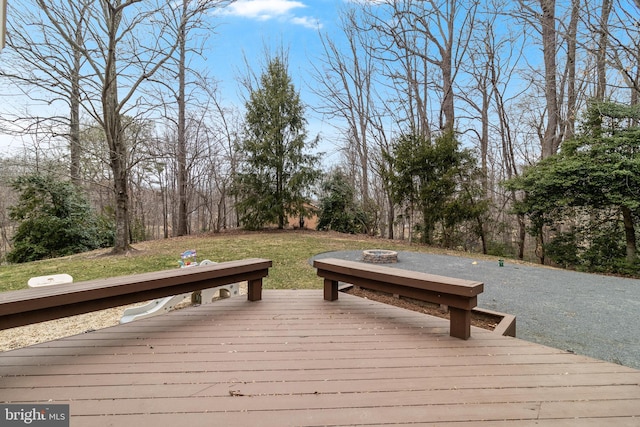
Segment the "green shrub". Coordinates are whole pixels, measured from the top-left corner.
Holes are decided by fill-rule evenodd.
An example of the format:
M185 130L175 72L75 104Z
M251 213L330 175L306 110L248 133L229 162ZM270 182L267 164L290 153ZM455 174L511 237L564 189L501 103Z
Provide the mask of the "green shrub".
M487 243L487 255L497 256L504 258L515 257L515 251L513 247L507 244L490 240Z
M13 250L7 253L7 261L15 263L19 263L48 258L59 257L103 247L112 242L109 230L113 228L107 221L96 216L83 196L70 182L60 181L53 177L35 174L17 178L12 184L13 189L19 193L19 199L16 205L9 207L9 217L19 223L13 238Z
M546 256L553 260L556 264L565 268L574 268L580 264L581 264L580 254L580 250L576 233L572 231L572 232L559 233L555 238L546 244L544 246Z

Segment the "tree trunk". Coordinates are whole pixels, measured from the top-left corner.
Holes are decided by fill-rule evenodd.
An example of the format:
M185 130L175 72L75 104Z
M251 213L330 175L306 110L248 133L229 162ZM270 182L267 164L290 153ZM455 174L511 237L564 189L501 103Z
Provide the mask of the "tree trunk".
M542 11L541 20L542 32L543 54L545 74L545 92L547 115L547 123L543 138L541 154L543 158L549 157L557 152L559 145L558 129L559 121L559 111L557 91L557 68L556 59L557 37L555 26L555 0L540 0Z
M121 21L122 11L109 5L106 9L109 39L109 43L105 68L104 85L102 94L103 124L109 148L109 158L114 180L115 212L116 232L113 253L124 253L130 249L129 240L129 214L128 171L127 162L128 152L124 138L119 112L118 91L116 64L117 59L116 54L117 32Z
M388 227L388 239L394 239L394 225L395 219L394 210L394 206L392 198L389 192L387 192L388 211L387 215Z
M488 252L486 235L484 222L482 220L480 216L477 216L476 219L479 235L481 242L482 249L482 253L486 255Z
M631 90L631 97L630 105L638 105L640 102L640 44L637 45L636 52L636 58L638 62L636 66L636 73L630 86ZM640 118L634 118L632 122L633 126L637 126L640 122Z
M442 51L442 57L441 68L443 83L443 97L441 110L444 117L444 123L440 124L444 134L455 132L455 116L454 93L453 86L454 80L452 66L453 68L453 55L454 31L454 20L456 15L455 11L457 0L455 0L448 5L452 9L451 18L447 21L448 29L448 36L445 42L447 47Z
M544 227L540 226L537 231L536 240L536 247L535 251L541 265L545 264L544 238Z
M519 214L517 215L518 227L518 259L523 260L524 258L525 241L526 235L526 228L525 219L524 215Z
M75 186L80 186L81 182L81 153L80 130L80 100L81 96L80 89L80 74L82 54L77 47L82 43L82 25L79 23L75 33L76 42L77 46L72 46L73 56L73 62L70 79L71 86L70 103L70 134L69 141L70 145L69 149L70 155L70 175L71 181Z
M602 0L601 14L600 19L598 33L599 31L598 47L596 57L597 78L596 99L601 101L605 99L607 79L606 72L606 68L608 41L608 23L612 5L611 0Z
M179 30L178 51L179 56L178 73L178 84L179 82L178 95L177 152L177 164L178 168L177 175L178 199L178 217L176 235L181 236L188 234L187 208L187 183L188 179L187 175L186 144L186 114L185 110L186 100L185 98L186 86L185 76L186 72L186 30L184 21L180 26ZM188 0L183 0L183 16L187 14Z
M116 205L115 212L116 232L113 253L122 253L126 252L130 249L129 240L130 236L129 229L129 214L128 169L126 165L126 161L127 151L123 145L121 131L117 130L111 137L110 146L110 158L111 168L114 175L114 189ZM120 121L118 115L111 113L104 116L116 116L109 119L114 129L120 129Z
M628 263L634 263L636 260L636 241L635 230L632 211L627 207L621 207L625 232L626 246L626 258Z
M490 124L489 111L491 94L485 80L484 80L481 88L482 92L482 102L480 114L481 124L480 147L481 167L481 183L484 195L489 197L490 193L488 179L489 172L488 167L489 148Z
M423 219L423 228L422 232L421 243L431 245L432 243L433 234L435 227L434 221L430 217L431 210L430 207L425 206L422 211Z
M569 140L574 138L575 133L575 126L577 110L576 72L577 31L577 27L580 10L580 0L572 0L572 10L567 35L567 116L565 122L563 134L565 139Z

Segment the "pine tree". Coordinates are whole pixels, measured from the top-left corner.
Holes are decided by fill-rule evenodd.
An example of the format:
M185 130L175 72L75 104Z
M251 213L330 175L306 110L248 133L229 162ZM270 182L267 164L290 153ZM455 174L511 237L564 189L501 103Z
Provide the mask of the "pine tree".
M242 225L248 229L258 229L270 224L277 224L280 229L284 227L287 217L303 215L309 203L308 195L313 184L319 177L320 171L317 167L320 156L306 153L304 149L313 149L317 144L317 139L307 143L306 122L304 115L304 107L291 81L284 61L279 58L270 60L266 70L261 77L259 87L251 92L246 108L244 137L238 148L243 158L240 169L236 177L234 191L239 200L237 207Z

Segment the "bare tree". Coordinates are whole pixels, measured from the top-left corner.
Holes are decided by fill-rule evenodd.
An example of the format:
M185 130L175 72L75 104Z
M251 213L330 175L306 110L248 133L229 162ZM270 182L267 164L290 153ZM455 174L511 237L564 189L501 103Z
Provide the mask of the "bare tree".
M370 178L370 156L369 127L375 101L373 87L376 70L371 52L371 41L367 39L367 34L358 31L356 9L351 9L341 12L341 30L347 41L347 49L343 50L338 44L327 36L322 36L323 50L319 65L314 67L314 78L317 84L315 92L325 102L316 110L331 119L337 119L338 123L347 125L344 131L345 151L353 155L357 172L355 172L363 203L367 204L370 196L369 182Z
M565 119L563 126L564 130L563 133L565 139L573 139L575 132L575 124L577 116L578 98L578 92L576 78L576 69L577 47L578 43L577 34L581 0L571 0L571 14L569 24L566 31L567 47L567 103Z
M539 126L541 141L541 158L546 158L556 153L564 140L573 136L578 112L584 98L577 77L577 60L579 53L578 26L582 9L583 0L573 0L568 4L562 3L566 8L560 10L555 0L520 0L517 19L522 20L525 26L534 28L539 32L543 63L543 84L540 89L544 95L545 103L542 115L543 121Z
M40 11L33 1L25 0L12 6L10 11L12 16L7 40L9 55L8 66L4 66L0 71L0 75L39 105L66 104L69 114L65 116L53 113L48 117L37 118L28 112L20 112L13 118L5 119L3 127L5 131L22 134L33 133L36 129L41 132L44 126L51 137L62 136L68 140L70 160L70 177L76 185L80 185L81 167L80 117L81 103L80 83L82 76L83 58L76 46L83 41L88 11L88 0L76 1L62 0L56 5L50 5L64 10L65 20L55 25L50 21L50 17Z
M638 17L640 13L640 0L636 0L634 4L617 0L601 0L590 8L586 8L584 13L589 33L598 35L598 42L594 53L597 61L598 95L615 96L620 88L630 89L630 103L634 105L638 104L640 99L640 21ZM622 81L613 79L611 75L607 75L607 68L615 70ZM587 6L592 5L588 1ZM608 89L610 92L602 92Z
M455 131L455 97L454 89L461 63L465 59L470 38L473 33L478 1L460 2L455 0L406 1L402 2L389 1L382 3L387 11L383 14L380 6L375 7L362 27L374 31L382 43L381 50L389 58L404 61L406 71L413 58L420 58L427 64L434 66L436 70L431 70L426 66L422 68L412 67L409 73L405 73L409 87L416 88L426 84L439 99L439 128L444 131Z
M559 133L560 113L560 109L558 104L557 81L557 73L558 71L556 59L557 43L556 20L555 10L556 4L555 0L539 0L542 12L540 16L540 22L542 37L542 45L544 65L544 79L545 83L544 87L546 103L546 114L547 120L543 138L541 154L542 158L548 157L556 153L561 142Z
M242 131L242 123L243 119L239 111L232 108L224 108L216 95L212 94L213 111L215 115L210 124L211 133L216 136L210 145L211 155L207 156L209 168L208 181L211 188L215 190L217 198L214 231L218 232L238 223L238 216L234 209L238 199L230 200L230 188L238 167L238 156L235 150Z
M507 2L493 1L486 5L487 9L482 12L478 20L476 36L472 38L464 70L471 79L466 90L459 89L460 97L469 107L468 117L460 116L460 120L469 131L478 141L478 151L480 158L482 187L485 195L499 209L494 209L492 213L494 217L492 221L479 221L477 226L483 246L483 252L487 252L491 224L497 231L504 222L504 198L501 190L497 185L497 181L512 177L518 173L518 164L515 159L514 146L514 136L512 132L508 104L527 87L515 89L516 85L520 86L521 82L515 82L515 74L522 61L526 37L513 30L504 30L505 25L504 14L496 12L508 8ZM525 231L522 216L518 242L519 252L523 250ZM515 201L515 191L510 195ZM462 106L463 112L468 110ZM496 236L491 236L494 241Z
M474 133L479 143L479 151L482 176L482 186L485 194L489 194L488 173L490 125L490 116L491 104L498 84L495 80L496 64L500 59L496 57L496 32L494 28L497 17L497 14L487 16L479 21L478 28L480 36L472 40L468 56L469 60L465 68L471 80L469 87L474 87L472 91L463 92L459 95L471 109L469 121L480 121L480 128L469 126L470 131Z
M189 233L189 223L188 218L189 208L188 203L189 175L187 165L187 106L194 101L195 96L187 93L188 85L194 86L194 81L188 81L188 74L196 74L195 83L205 79L189 66L190 57L201 55L206 36L212 29L205 18L213 9L225 6L235 0L207 0L194 2L193 0L181 0L168 21L173 22L173 26L177 43L176 56L170 61L172 68L167 70L169 78L161 80L171 92L177 108L176 130L177 134L176 143L178 210L175 234L181 236ZM178 80L175 88L169 83Z
M79 51L91 72L91 78L83 80L83 107L103 129L109 149L109 165L112 171L116 227L114 253L126 252L130 249L129 182L130 167L127 163L129 147L124 137L125 129L121 117L127 113L141 114L134 109L141 104L136 96L140 87L148 81L173 55L177 48L176 40L168 35L166 26L156 24L162 20L164 9L177 7L173 2L155 4L150 0L101 0L90 4L85 36L80 44L75 37L63 36L66 42ZM48 1L36 0L38 5L61 34L65 34L63 24L66 20L66 9L57 9Z
M611 12L612 4L612 0L602 0L601 11L599 22L597 29L598 38L597 43L596 59L597 75L597 81L596 98L600 100L605 100L607 82L606 69L608 42L608 29L609 17Z
M178 4L169 1L137 0L92 1L74 2L69 1L49 2L34 0L43 16L39 24L57 39L47 38L39 44L55 52L41 56L50 62L42 61L45 69L50 68L68 79L63 81L64 86L44 72L45 78L40 85L44 90L53 88L54 94L71 105L70 129L72 176L79 176L80 105L103 128L106 143L109 148L109 161L115 201L116 231L115 253L125 251L129 248L130 231L129 198L130 171L134 166L132 154L134 139L124 137L128 124L121 122L124 115L142 116L150 107L144 104L139 93L153 83L153 76L166 65L175 66L179 84L174 100L178 105L178 153L180 169L179 176L181 219L178 229L186 230L186 115L187 96L185 88L186 60L191 48L187 44L190 29L201 27L200 17L222 1L195 2L184 0ZM21 40L24 51L32 51L29 39ZM67 58L64 68L55 68L59 60ZM29 34L27 30L15 34Z

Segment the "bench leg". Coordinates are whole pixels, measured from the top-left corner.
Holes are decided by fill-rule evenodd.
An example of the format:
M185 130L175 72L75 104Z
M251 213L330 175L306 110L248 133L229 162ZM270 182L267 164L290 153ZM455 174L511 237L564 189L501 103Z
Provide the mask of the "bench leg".
M324 280L324 300L331 301L337 300L338 298L338 281L334 281L326 278Z
M248 301L258 301L262 299L262 279L258 279L254 280L248 280Z
M466 340L470 337L471 315L471 311L457 308L453 307L449 307L450 311L450 336Z

